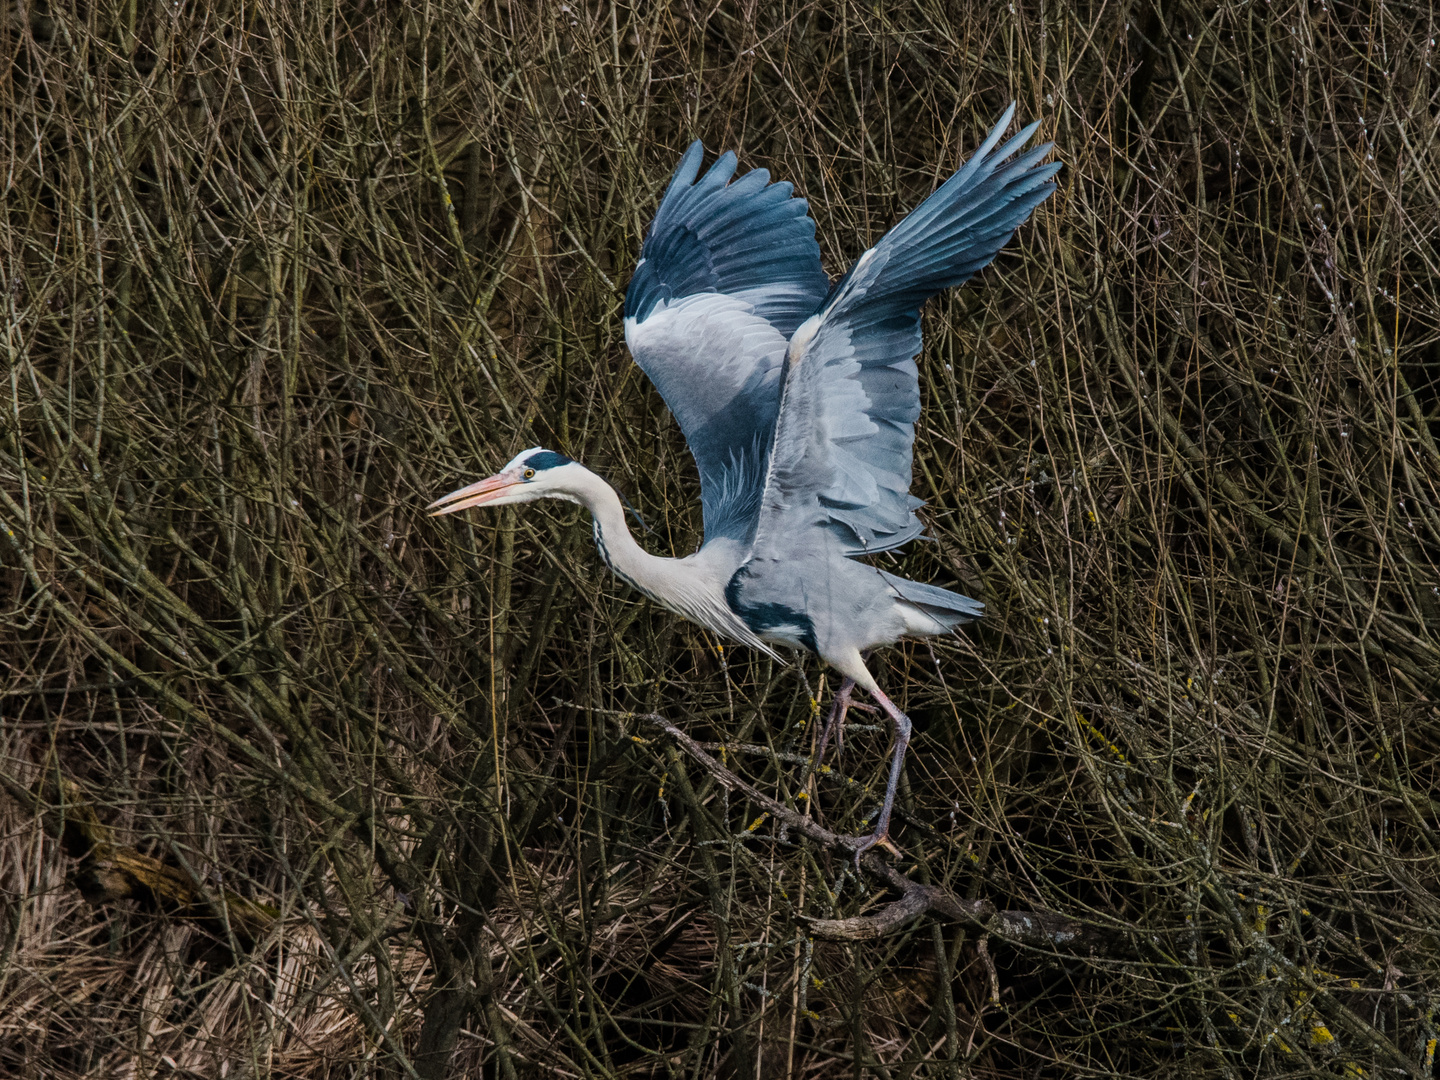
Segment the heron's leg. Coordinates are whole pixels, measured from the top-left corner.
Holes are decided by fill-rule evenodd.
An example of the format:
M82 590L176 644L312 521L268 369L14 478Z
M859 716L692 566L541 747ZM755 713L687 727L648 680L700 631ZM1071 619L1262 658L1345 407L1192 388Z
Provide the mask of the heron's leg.
M812 767L817 768L822 763L829 742L833 736L837 746L837 753L843 751L844 724L849 708L855 708L872 713L876 711L875 706L852 700L852 694L857 683L855 679L846 675L833 700L832 707L825 726ZM858 654L862 665L869 657L871 651L867 650Z
M830 712L820 738L814 761L817 768L823 762L827 747L833 735L836 740L837 752L843 748L843 728L847 712L851 704L851 696L856 684L854 679L845 677L834 697Z
M869 691L890 717L896 728L896 742L892 758L888 783L875 831L869 836L861 840L854 851L857 865L861 854L873 847L883 844L894 850L889 838L889 825L904 759L912 728L910 719L877 687Z

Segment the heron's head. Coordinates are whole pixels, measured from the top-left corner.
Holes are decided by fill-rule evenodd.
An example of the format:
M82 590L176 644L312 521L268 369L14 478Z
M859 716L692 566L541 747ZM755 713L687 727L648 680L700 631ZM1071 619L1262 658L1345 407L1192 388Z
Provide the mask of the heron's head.
M578 502L576 493L590 473L576 462L560 453L537 447L522 452L513 459L497 474L448 494L430 505L431 516L443 515L478 506L496 506L529 502L548 497Z

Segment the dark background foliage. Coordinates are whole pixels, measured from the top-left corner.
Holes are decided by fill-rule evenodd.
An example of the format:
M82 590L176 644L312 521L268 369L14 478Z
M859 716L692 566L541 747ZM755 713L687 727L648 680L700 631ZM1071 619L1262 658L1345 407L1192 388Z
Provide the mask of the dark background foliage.
M447 0L22 3L0 22L6 372L0 436L0 845L0 1073L11 1075L1158 1076L1431 1075L1440 966L1437 860L1440 628L1440 190L1434 5L1303 0L608 5ZM622 346L620 296L664 180L692 137L793 183L810 199L828 269L835 274L957 166L1011 99L1055 141L1062 188L978 282L928 308L915 484L934 536L898 559L905 573L981 596L990 614L959 638L884 653L877 674L916 721L898 833L908 873L1011 910L1060 912L1112 935L1113 949L1039 948L927 917L869 945L814 941L804 918L863 914L886 897L844 860L786 835L633 718L654 710L713 743L750 782L794 805L830 675L729 651L603 575L582 513L560 504L429 521L423 506L535 443L566 451L617 483L648 522L651 551L687 554L700 536L695 472L672 420ZM889 733L861 724L815 800L829 825L855 832L875 806Z

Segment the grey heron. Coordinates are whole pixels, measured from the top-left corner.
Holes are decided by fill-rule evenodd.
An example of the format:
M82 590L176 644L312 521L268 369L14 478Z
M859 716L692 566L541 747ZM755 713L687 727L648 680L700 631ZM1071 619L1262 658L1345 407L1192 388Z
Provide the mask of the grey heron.
M888 715L896 728L887 786L873 833L856 841L856 854L888 840L891 814L911 729L910 720L878 686L864 662L868 651L906 638L944 634L983 615L982 603L942 588L908 580L858 560L897 548L923 532L911 486L914 425L921 412L916 358L922 350L920 308L931 296L962 283L987 265L1053 188L1059 163L1042 164L1051 143L1023 152L1038 122L1001 144L1014 112L1013 103L970 160L871 248L832 286L823 269L807 202L760 168L735 178L736 156L726 152L701 177L702 147L698 140L684 154L658 208L627 291L624 318L627 345L679 423L699 470L704 536L699 550L683 559L652 556L630 535L619 495L605 480L562 453L536 447L518 454L500 472L432 503L434 514L553 498L578 503L590 511L599 556L615 575L641 593L717 635L771 654L776 645L815 653L843 676L816 753L842 728L853 690L861 687Z

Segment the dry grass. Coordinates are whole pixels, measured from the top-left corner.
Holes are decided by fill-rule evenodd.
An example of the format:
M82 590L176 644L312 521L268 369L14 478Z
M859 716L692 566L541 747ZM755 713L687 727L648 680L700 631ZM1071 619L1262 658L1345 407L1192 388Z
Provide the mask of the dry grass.
M6 380L0 443L0 773L12 795L0 797L0 1073L18 1076L1049 1076L1431 1075L1440 989L1440 273L1440 106L1434 5L1243 0L1166 5L916 3L623 6L426 1L49 5L22 0L0 22ZM853 916L882 897L829 855L785 839L661 743L636 741L613 711L663 711L697 735L804 753L814 732L805 679L712 641L603 577L582 515L558 506L432 522L425 503L537 442L567 451L615 481L651 523L650 550L687 553L700 533L694 474L678 432L622 347L619 298L663 181L691 137L794 181L810 198L834 273L952 169L1011 98L1056 140L1063 186L979 284L930 308L916 477L936 539L903 556L905 572L982 596L991 615L961 639L886 655L881 678L916 720L900 837L918 875L1004 907L1056 910L1121 932L1115 955L1047 953L926 920L876 945L813 943L800 916ZM64 826L84 819L190 892L88 904L76 886L114 881ZM855 731L843 767L873 792L822 785L827 821L852 831L874 807L886 736ZM730 763L778 798L793 799L802 768L773 754L737 753ZM275 909L256 941L227 916L227 894Z

